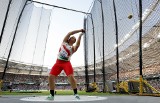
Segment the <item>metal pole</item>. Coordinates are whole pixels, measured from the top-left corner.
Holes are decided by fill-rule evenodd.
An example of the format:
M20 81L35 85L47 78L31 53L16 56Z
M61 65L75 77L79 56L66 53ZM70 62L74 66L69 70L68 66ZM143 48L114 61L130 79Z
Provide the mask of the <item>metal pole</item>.
M140 20L139 25L139 61L140 75L140 79L139 77L140 81L140 85L138 86L140 86L139 91L139 95L142 95L143 91L143 82L142 84L143 80L142 69L142 62L143 64L142 57L142 0L139 0L139 22Z
M117 44L116 51L116 56L117 64L116 62L117 68L117 92L119 92L119 53L118 40L118 30L117 17L116 11L115 0L113 0L114 13L115 17L115 23L116 37L116 46Z
M95 60L96 57L95 52L95 37L94 28L94 24L92 14L90 14L92 23L93 31L93 46L94 58L94 82L96 82L96 72L95 63L96 65Z
M104 56L105 58L104 51L104 18L103 9L103 5L102 0L101 0L100 4L101 2L101 7L102 21L102 33L103 37L101 38L103 38L102 43L103 41L103 48L102 46L103 52L103 63L102 67L103 75L103 91L105 94L106 90L106 85L105 72L105 60Z
M14 34L13 39L11 44L11 48L10 48L9 52L6 63L2 77L2 81L4 79L5 73L8 66L8 64L11 53L14 42L16 34L18 27L18 25L20 21L22 14L27 3L27 0L26 1L22 10L18 19L18 20Z
M85 85L86 85L86 91L88 91L88 88L89 88L89 77L88 77L88 58L87 57L89 56L87 54L88 52L87 52L87 40L86 40L87 39L87 35L84 35L84 52L85 54L84 55L85 55L85 58L84 58L85 59ZM84 28L86 30L86 18L84 18ZM86 31L87 32L87 31ZM87 33L86 33L87 34Z
M67 8L54 5L53 5L46 3L35 1L31 0L27 0L35 3L36 3L45 5L54 7L63 9L72 11L86 14L91 14L89 13L77 10Z
M9 10L12 0L10 0L7 8L7 12L6 13L5 18L2 29L0 37L0 45L1 43L4 31L5 26L7 19L7 15L8 17Z

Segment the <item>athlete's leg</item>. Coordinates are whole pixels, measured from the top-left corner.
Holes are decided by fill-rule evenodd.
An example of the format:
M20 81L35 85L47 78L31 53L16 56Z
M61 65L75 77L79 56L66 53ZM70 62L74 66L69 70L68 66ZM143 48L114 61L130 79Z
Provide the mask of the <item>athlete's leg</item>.
M62 70L59 64L56 62L54 66L52 68L49 75L48 79L50 91L50 96L47 97L48 100L54 100L54 95L55 85L55 81L56 77L60 74Z
M77 84L76 79L75 79L73 74L71 74L67 76L72 88L72 89L76 89L77 88Z
M54 95L55 86L55 82L56 76L51 74L50 74L48 80L49 83L50 93L53 97Z
M50 90L54 90L55 88L55 80L57 76L61 73L62 69L61 65L59 64L58 59L57 61L52 68L50 72L48 80L49 84Z
M49 83L50 95L45 99L50 100L54 100L54 94L55 86L55 82L56 76L51 74L49 74L48 81Z
M75 97L75 98L79 100L80 98L77 92L77 83L75 78L73 74L71 74L67 76L73 90Z
M67 76L72 88L76 99L80 99L80 98L77 92L77 83L75 78L73 74L73 68L70 62L66 62L64 68L63 68L65 73L66 73Z
M71 85L72 89L76 89L77 87L77 83L74 77L73 72L73 68L70 62L68 62L70 61L66 62L63 68L65 73L66 73L66 74Z

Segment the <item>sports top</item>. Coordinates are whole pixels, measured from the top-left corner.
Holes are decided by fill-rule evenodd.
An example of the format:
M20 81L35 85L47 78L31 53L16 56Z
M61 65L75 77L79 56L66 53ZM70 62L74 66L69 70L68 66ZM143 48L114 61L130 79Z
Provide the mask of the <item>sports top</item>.
M59 50L58 57L59 60L69 61L71 56L72 56L73 53L72 46L70 46L67 42L63 42Z

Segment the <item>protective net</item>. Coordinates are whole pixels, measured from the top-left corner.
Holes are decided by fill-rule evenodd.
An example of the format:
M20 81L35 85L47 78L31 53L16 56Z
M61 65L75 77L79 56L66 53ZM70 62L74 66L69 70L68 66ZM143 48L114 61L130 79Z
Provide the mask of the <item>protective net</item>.
M118 46L116 43L116 37L115 18L113 4L113 0L95 0L92 9L90 13L87 17L86 24L86 47L85 54L87 59L86 62L88 69L89 82L93 82L93 76L96 75L96 82L102 83L104 79L102 75L104 73L107 80L113 81L117 80L117 65L116 52L117 46L119 50L119 77L120 81L138 78L139 76L139 1L131 0L119 1L121 0L115 0L115 5L117 17L118 31ZM159 45L160 27L160 16L159 11L160 9L159 0L148 0L146 1L142 1L142 50L143 70L143 74L144 78L149 79L155 79L155 83L159 83L159 77L160 70L159 68L160 64L159 59L160 49ZM96 61L95 65L96 65L95 71L96 74L93 73L94 60ZM104 67L103 69L103 61L104 63ZM95 42L95 47L93 46ZM105 74L104 72L104 68L105 69ZM103 60L104 57L104 61Z
M27 74L32 71L31 75L32 74L39 74L43 73L48 74L47 69L44 65L44 60L47 41L49 28L50 24L50 20L52 9L49 9L42 5L38 5L38 6L34 3L30 2L26 2L26 0L10 0L2 0L0 3L0 10L2 11L0 14L0 19L1 25L0 23L1 39L0 50L1 72L5 71L4 70L5 64L9 54L10 53L7 71L7 73L17 73L17 69L19 74L20 72Z

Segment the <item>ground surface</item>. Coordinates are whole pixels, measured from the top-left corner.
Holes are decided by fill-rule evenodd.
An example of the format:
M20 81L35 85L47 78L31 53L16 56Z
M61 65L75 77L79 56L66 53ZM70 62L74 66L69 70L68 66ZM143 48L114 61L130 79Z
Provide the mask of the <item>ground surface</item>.
M53 101L49 101L45 100L46 96L1 96L0 99L0 103L52 103L50 102L59 103L75 103L80 102L78 103L82 102L81 103L83 102L88 103L160 103L160 97L143 96L81 96L81 100L78 101L74 99L74 97L70 95L71 96L63 96L59 95L61 96L55 96L55 100Z

